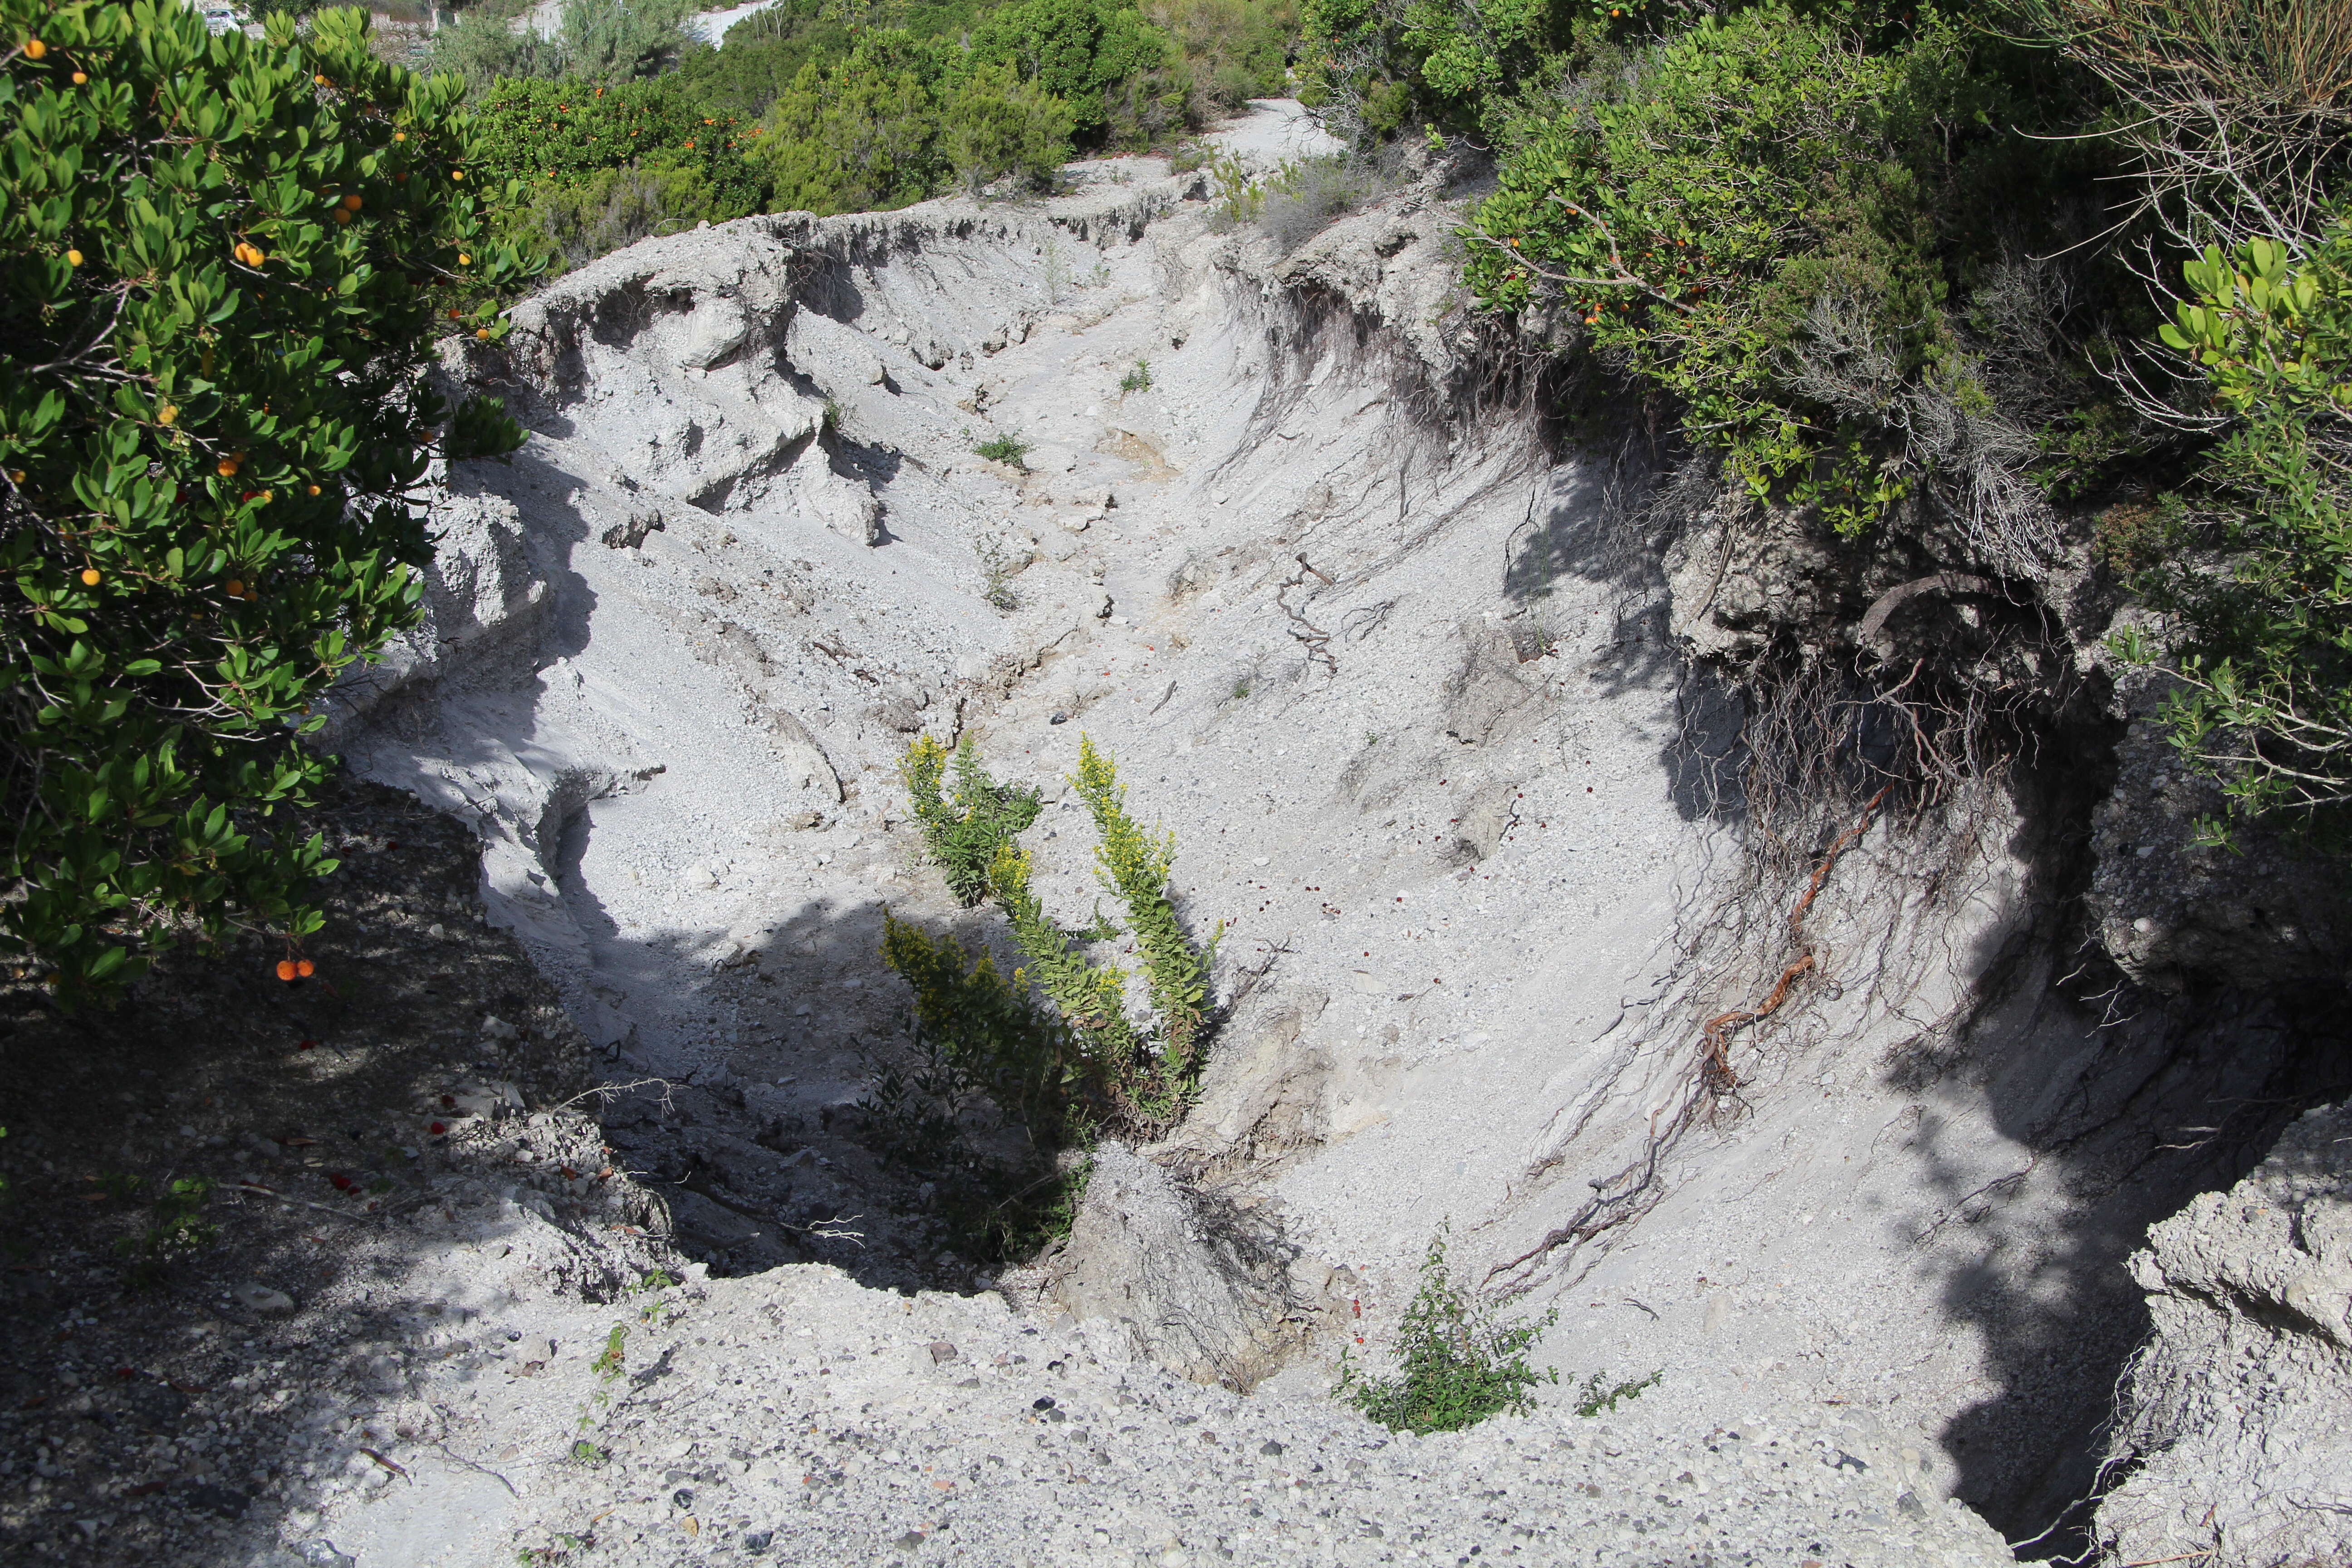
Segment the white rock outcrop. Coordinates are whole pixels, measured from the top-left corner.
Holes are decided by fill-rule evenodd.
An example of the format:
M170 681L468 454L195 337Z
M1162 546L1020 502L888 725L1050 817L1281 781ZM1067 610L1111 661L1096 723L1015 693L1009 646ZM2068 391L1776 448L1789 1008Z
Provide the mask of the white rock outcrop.
M2132 1273L2147 1292L2154 1332L2131 1372L2111 1453L2111 1464L2132 1467L2098 1509L2097 1531L2113 1562L2200 1559L2224 1566L2352 1563L2352 1104L2309 1110L2287 1127L2263 1163L2228 1192L2205 1194L2149 1231L2149 1247L2131 1258Z

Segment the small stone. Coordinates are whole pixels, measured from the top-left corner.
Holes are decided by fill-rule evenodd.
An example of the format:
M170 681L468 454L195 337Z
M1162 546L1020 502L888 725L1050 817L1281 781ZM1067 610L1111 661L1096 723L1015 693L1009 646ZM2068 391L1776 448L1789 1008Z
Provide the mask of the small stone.
M235 1300L248 1310L267 1315L289 1314L296 1308L293 1299L282 1291L254 1282L248 1282L234 1289L231 1294Z
M1276 1440L1269 1439L1261 1444L1258 1451L1263 1457L1278 1458L1285 1452L1285 1445Z
M674 1505L681 1510L689 1510L694 1506L695 1493L692 1489L681 1487L674 1491L671 1500Z
M764 1553L773 1541L773 1531L762 1530L747 1533L742 1539L742 1545L747 1552L754 1555Z
M928 1348L934 1365L954 1362L959 1358L956 1347L950 1342L942 1341L929 1342Z
M1056 710L1050 716L1048 722L1052 725L1060 725L1068 721L1068 716L1066 712Z

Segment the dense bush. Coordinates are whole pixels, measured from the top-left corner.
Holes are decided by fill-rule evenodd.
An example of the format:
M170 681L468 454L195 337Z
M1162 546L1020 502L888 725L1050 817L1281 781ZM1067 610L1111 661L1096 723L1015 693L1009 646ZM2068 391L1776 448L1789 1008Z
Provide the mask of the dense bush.
M1190 97L1188 120L1202 123L1211 114L1238 112L1250 98L1285 96L1291 90L1287 71L1299 28L1296 0L1145 0L1141 15L1169 38L1182 65Z
M425 384L432 337L447 323L493 340L503 331L486 300L523 281L527 268L489 234L482 205L490 180L453 80L424 80L373 58L363 12L323 11L305 32L274 16L262 39L207 36L201 16L168 0L59 5L2 0L10 47L0 89L0 534L12 583L0 662L0 784L12 830L1 871L0 943L35 956L73 994L127 980L155 943L233 923L273 926L294 940L315 927L304 884L331 866L320 844L275 828L273 808L298 799L328 765L297 740L337 674L413 620L427 542L419 510L428 458L512 446L520 433L492 405L446 410Z
M1143 146L1171 130L1184 127L1189 95L1168 38L1133 9L1104 0L1020 0L992 11L971 35L974 63L1011 65L1026 80L1065 102L1079 145Z
M1631 384L1676 418L1685 442L1742 503L1769 502L1851 537L1884 523L2021 576L2041 576L2063 552L2069 504L2103 503L2105 556L2161 615L2158 636L2125 639L2134 657L2168 659L2181 681L2166 716L2183 752L2223 779L2235 818L2283 814L2339 833L2352 795L2352 607L2345 598L2351 375L2340 319L2352 256L2340 205L2352 192L2352 10L2340 0L2252 7L2220 0L2006 0L1995 11L1766 3L1721 11L1431 0L1307 0L1310 91L1334 126L1367 143L1414 130L1471 135L1495 152L1499 186L1462 229L1476 302L1602 373L1568 384ZM2186 260L2189 294L2165 331L2169 364L2147 348ZM1228 205L1262 204L1263 191L1235 189ZM2186 472L2179 494L2149 492Z
M516 28L521 0L482 0L431 42L431 66L462 74L488 127L499 171L530 184L528 201L507 216L508 230L571 265L641 237L770 209L835 213L898 207L956 189L1043 188L1074 148L1141 147L1196 127L1211 108L1282 88L1292 17L1287 0L1161 0L1150 16L1104 0L932 0L891 7L889 27L826 0L787 0L737 24L715 50L687 37L688 0L569 0L555 37Z
M519 240L541 245L570 265L647 236L763 211L771 189L765 172L751 156L754 128L707 110L677 76L604 86L576 79L502 80L479 100L473 118L487 170L498 178L521 181L527 199L501 211L507 231Z
M715 109L756 120L790 85L804 64L824 68L852 52L858 35L841 5L831 0L781 0L730 27L719 48L690 50L680 61L679 73L697 95ZM895 4L889 16L892 26L917 40L961 40L986 7L983 0L949 0L935 4Z
M2008 322L1971 335L1966 309L1994 310L2002 300L1970 297L1985 284L2007 285L2002 253L2037 237L2016 215L2051 213L2061 168L2030 157L2010 128L2032 121L2034 104L2008 71L1985 68L1981 41L1928 12L1904 36L1873 40L1835 21L1806 18L1773 3L1698 26L1654 47L1585 100L1523 114L1513 124L1498 192L1475 212L1466 279L1483 306L1525 315L1553 310L1609 364L1669 394L1695 446L1724 454L1731 475L1758 497L1810 504L1843 532L1859 531L1928 479L1963 512L1999 511L2009 534L2021 532L2019 475L2064 459L2063 448L2037 443L2026 409L2006 408L1984 362L2021 346L1999 340ZM1987 529L1988 542L2009 554L2030 554L2029 541Z
M2168 624L2164 644L2182 684L2164 710L2177 747L2195 766L2220 778L2234 818L2277 814L2341 841L2352 802L2352 220L2338 215L2309 254L2297 258L2273 241L2253 240L2229 256L2213 247L2184 269L2189 292L2162 336L2202 370L2230 426L2191 491L2173 499L2124 546L2122 565ZM2231 823L2204 823L2208 841L2228 843ZM2125 638L2125 651L2144 659L2151 651L2141 638Z
M1070 118L1060 102L1007 67L977 68L959 50L898 32L866 34L850 55L828 67L805 66L761 121L757 156L772 183L772 209L827 213L898 207L938 195L960 179L973 187L1009 174L1041 182L1067 154Z
M461 11L454 23L431 37L426 47L426 70L456 72L466 79L469 92L478 96L508 80L567 77L604 86L656 75L703 47L687 34L685 23L702 8L697 0L564 0L556 34L547 38L520 21L530 6L513 0L495 1Z

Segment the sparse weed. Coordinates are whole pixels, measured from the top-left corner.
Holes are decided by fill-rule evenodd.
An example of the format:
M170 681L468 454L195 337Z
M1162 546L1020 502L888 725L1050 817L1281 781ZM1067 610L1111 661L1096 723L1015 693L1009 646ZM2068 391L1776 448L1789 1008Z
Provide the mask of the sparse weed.
M1008 549L1001 540L991 539L982 547L979 556L983 574L982 598L992 607L1008 614L1019 608L1021 601L1010 580L1026 563L1024 559Z
M828 397L824 404L821 417L822 431L828 436L839 433L845 420L846 411L844 405L836 398Z
M116 1249L131 1259L133 1280L142 1285L154 1283L170 1262L205 1249L217 1240L218 1227L202 1217L215 1184L207 1177L177 1177L152 1204L150 1223L142 1232L119 1239ZM115 1177L121 1196L128 1197L140 1184L139 1177Z
M643 1275L637 1284L630 1288L632 1294L653 1297L640 1310L640 1321L656 1328L663 1323L673 1310L671 1303L661 1299L658 1293L678 1283L664 1271L656 1269ZM608 1344L607 1354L616 1353L616 1344Z
M1237 679L1232 689L1232 698L1235 700L1246 700L1249 696L1252 689L1249 681L1246 677Z
M1663 1372L1661 1368L1643 1379L1622 1382L1612 1386L1606 1384L1604 1373L1597 1373L1591 1374L1580 1386L1575 1409L1580 1417L1591 1418L1614 1411L1622 1401L1636 1397L1663 1380Z
M974 451L982 458L1026 471L1025 457L1034 447L1014 435L1008 434L992 437L975 446Z
M1393 1429L1421 1434L1464 1429L1502 1411L1526 1412L1528 1388L1559 1379L1556 1369L1534 1370L1527 1361L1527 1351L1557 1319L1557 1309L1532 1321L1506 1327L1472 1304L1466 1290L1454 1280L1445 1266L1447 1227L1441 1226L1423 1258L1419 1291L1404 1314L1397 1344L1398 1375L1385 1380L1367 1376L1356 1367L1343 1348L1338 1394L1371 1419Z
M1119 390L1124 394L1135 394L1150 391L1153 384L1148 361L1139 359L1119 382Z
M1263 210L1265 193L1262 183L1253 178L1238 156L1225 153L1208 163L1212 188L1210 222L1220 233L1243 224L1255 222Z
M600 1464L608 1456L601 1447L587 1439L585 1435L612 1406L614 1385L625 1372L625 1342L629 1330L625 1323L615 1323L611 1329L605 1345L591 1364L600 1382L582 1405L574 1425L577 1437L569 1453L575 1461L589 1465Z

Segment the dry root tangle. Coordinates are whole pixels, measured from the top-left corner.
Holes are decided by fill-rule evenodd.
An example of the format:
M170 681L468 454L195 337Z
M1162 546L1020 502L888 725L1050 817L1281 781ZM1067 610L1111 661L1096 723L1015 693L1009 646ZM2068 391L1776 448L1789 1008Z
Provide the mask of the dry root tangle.
M1653 1111L1636 1156L1607 1176L1588 1181L1589 1196L1532 1247L1489 1270L1485 1282L1507 1297L1526 1293L1546 1274L1569 1266L1586 1243L1641 1218L1664 1196L1660 1169L1686 1134L1735 1110L1748 1078L1734 1058L1738 1037L1770 1022L1785 1031L1796 1003L1838 968L1827 938L1808 925L1839 864L1882 819L1899 826L1903 855L1925 868L1891 909L1879 910L1879 889L1864 883L1844 917L1849 926L1892 925L1905 896L1935 900L1978 851L2000 786L2025 733L2007 707L1979 683L1941 679L1916 661L1897 678L1866 656L1853 663L1797 660L1783 671L1750 671L1748 716L1733 753L1714 759L1717 812L1742 820L1738 858L1727 889L1703 909L1660 1017L1700 1017L1696 1045L1670 1106ZM1734 1006L1705 1004L1727 990L1757 998ZM1892 1008L1906 998L1885 994L1873 1000Z

